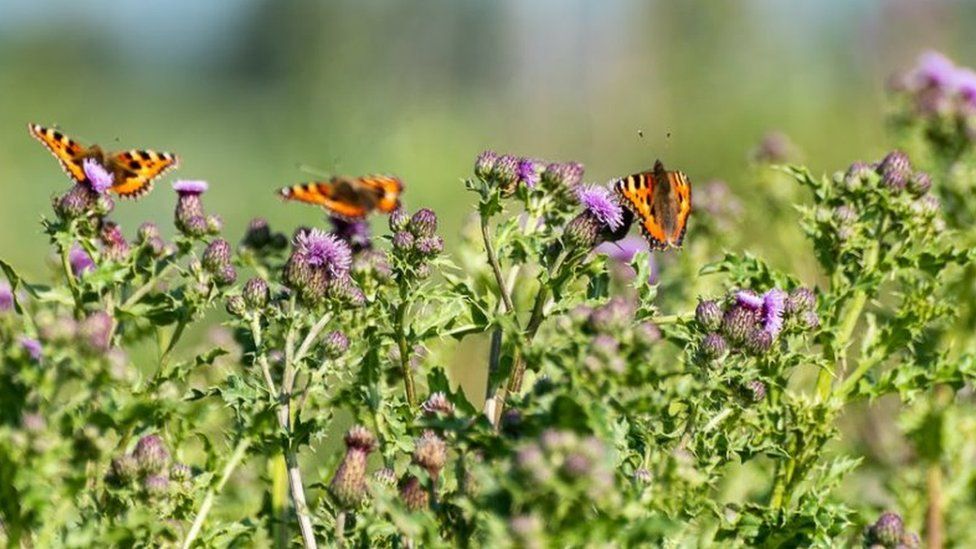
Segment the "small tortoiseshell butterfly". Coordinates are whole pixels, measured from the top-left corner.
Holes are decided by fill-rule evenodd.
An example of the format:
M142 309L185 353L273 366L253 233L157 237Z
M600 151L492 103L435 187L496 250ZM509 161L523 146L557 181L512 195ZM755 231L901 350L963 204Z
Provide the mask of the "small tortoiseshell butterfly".
M86 147L57 130L43 127L36 124L28 124L30 134L48 148L59 161L65 172L77 183L89 183L82 163L87 159L95 160L104 167L113 178L110 190L123 197L138 197L150 191L155 180L171 169L178 167L179 161L178 156L165 152L159 152L148 150L133 149L121 152L106 153L97 145Z
M370 175L356 178L337 176L325 181L312 182L281 188L278 192L283 198L321 206L335 216L348 220L361 219L374 210L389 214L399 206L399 197L403 189L403 184L399 178L386 175Z
M686 231L687 223L692 208L690 181L683 172L666 170L659 159L655 164L653 170L632 175L619 180L615 186L615 191L622 197L625 204L641 222L642 230L652 249L663 250L670 248L680 248Z

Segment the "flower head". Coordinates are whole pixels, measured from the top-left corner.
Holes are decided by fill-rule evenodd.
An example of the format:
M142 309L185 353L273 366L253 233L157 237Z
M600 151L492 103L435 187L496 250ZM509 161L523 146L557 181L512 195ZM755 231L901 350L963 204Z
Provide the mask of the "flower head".
M542 163L536 160L529 158L523 158L518 161L517 174L519 182L529 188L533 188L539 183L541 174L544 167Z
M98 161L92 158L86 158L82 164L83 170L92 189L99 194L103 193L114 184L114 176L106 170Z
M736 302L741 306L754 311L762 308L764 302L763 298L748 290L742 290L735 293Z
M783 316L787 294L781 290L774 288L765 293L762 299L763 303L762 313L763 331L768 333L773 338L777 336L782 329L783 325Z
M478 156L475 163L474 170L475 175L484 180L486 180L490 178L495 165L498 159L498 154L491 150L486 150L481 153Z
M872 543L876 543L888 547L895 547L900 544L904 533L904 523L902 519L898 514L891 512L884 512L869 529L869 535Z
M324 339L323 345L327 358L336 359L342 356L347 350L349 346L349 339L342 331L336 330L326 335Z
M695 317L698 323L706 330L717 330L721 325L723 312L718 303L712 300L701 300L696 308Z
M443 392L437 392L431 393L424 403L423 403L421 407L424 412L431 415L443 414L448 416L453 415L455 408L454 406Z
M427 208L422 208L415 213L409 221L408 228L413 235L418 238L435 236L438 220L435 212Z
M955 88L960 98L970 107L976 107L976 71L966 68L960 68L955 75Z
M145 473L150 475L159 473L169 467L170 455L161 437L157 435L146 435L139 439L133 454L138 463L141 470Z
M325 269L333 277L339 277L346 274L351 264L351 252L347 244L334 236L319 229L312 229L296 236L295 247L296 254L300 254L306 263L313 267Z
M201 180L180 180L173 182L172 189L182 196L187 195L198 195L202 194L208 190L208 182Z
M578 189L577 197L582 206L602 224L613 232L624 225L624 216L621 206L613 199L609 189L603 186L593 185L586 185Z
M920 88L930 87L945 88L953 84L957 70L954 63L946 56L938 52L929 50L919 56L916 66L909 78L912 84Z
M584 172L584 166L576 162L566 162L564 163L553 163L548 165L542 175L542 180L558 188L574 189L581 183Z
M98 311L91 314L80 323L79 328L79 335L83 338L83 342L88 349L93 352L100 353L106 352L111 347L111 337L114 321L112 317L108 312L102 311Z
M437 477L447 461L447 448L445 442L432 431L427 429L422 436L415 441L415 450L413 456L413 461L426 470L433 477Z

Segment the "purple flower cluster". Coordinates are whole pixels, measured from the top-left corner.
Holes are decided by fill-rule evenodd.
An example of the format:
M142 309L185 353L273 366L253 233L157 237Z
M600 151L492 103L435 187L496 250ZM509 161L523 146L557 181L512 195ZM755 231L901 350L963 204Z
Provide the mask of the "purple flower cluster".
M169 496L175 487L171 480L177 481L177 485L187 485L192 475L192 470L184 464L172 462L169 450L160 435L151 434L141 437L132 452L115 457L111 463L106 480L110 486L117 487L129 486L137 482L141 495L154 502Z
M976 140L976 71L965 67L960 67L943 54L933 51L927 51L919 56L915 66L907 72L896 76L892 79L890 87L894 93L906 96L911 104L914 115L927 122L936 123L943 121L955 122L955 126L961 128L964 137L970 142Z
M349 271L352 260L352 252L345 242L334 235L318 229L300 230L295 237L292 253L284 269L284 279L289 288L297 292L306 304L316 304L329 297L355 305L364 303L365 297L349 276Z
M797 288L788 294L776 287L760 295L747 289L734 292L724 306L716 301L702 300L696 308L695 319L703 334L698 350L700 358L707 363L718 363L730 352L741 352L756 356L763 355L770 351L788 321L804 329L812 329L820 325L815 309L815 296L808 288Z
M550 163L532 158L509 155L500 155L490 150L485 150L475 159L474 174L484 181L493 183L503 188L512 190L520 185L532 189L541 183L549 189L564 189L573 190L581 183L583 174L583 165L574 162Z
M576 186L576 198L584 210L570 221L564 230L564 241L570 248L591 249L601 242L615 242L625 237L633 219L632 213L618 203L612 192L607 186L594 185Z
M519 449L515 457L515 469L526 481L539 487L561 485L571 487L595 499L603 500L612 496L607 489L613 484L613 462L605 445L597 438L593 436L582 437L571 431L549 429L541 434L537 441L530 442Z
M393 212L390 219L390 226L394 233L392 237L393 256L402 260L401 264L410 266L414 274L419 278L426 278L430 272L429 262L441 253L444 248L443 238L436 234L438 223L437 215L433 210L422 208L409 217L403 210L399 209ZM376 256L374 266L377 270L376 274L384 275L383 270L390 268Z

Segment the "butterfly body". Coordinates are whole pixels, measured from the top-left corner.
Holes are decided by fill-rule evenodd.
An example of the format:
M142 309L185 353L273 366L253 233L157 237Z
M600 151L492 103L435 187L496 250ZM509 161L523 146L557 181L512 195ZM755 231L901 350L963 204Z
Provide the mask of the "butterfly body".
M370 175L361 177L336 176L324 181L309 182L282 188L278 191L279 195L286 199L322 206L331 214L344 219L351 220L361 219L373 211L389 214L399 206L399 197L403 189L402 181L394 176L382 175Z
M29 124L28 128L31 135L45 146L57 158L65 172L78 184L91 184L83 166L86 160L95 160L112 176L111 192L123 197L138 197L150 191L155 180L170 170L179 166L179 157L170 153L150 150L132 149L126 151L106 153L98 145L84 146L58 130L44 127L36 124Z
M661 162L657 160L653 170L632 175L619 180L615 185L615 189L625 205L640 221L642 230L652 249L663 250L671 248L680 248L686 231L688 218L691 212L691 189L690 182L685 174L679 171L667 171Z

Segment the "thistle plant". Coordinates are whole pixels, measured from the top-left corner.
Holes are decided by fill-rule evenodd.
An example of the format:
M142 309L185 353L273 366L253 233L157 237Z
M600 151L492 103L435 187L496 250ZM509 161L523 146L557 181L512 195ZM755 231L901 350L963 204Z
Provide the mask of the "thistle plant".
M929 55L897 89L899 120L904 147L822 176L783 162L796 158L796 148L780 137L768 137L754 153L754 177L793 185L768 198L772 238L763 244L797 261L776 261L736 249L735 229L754 204L737 200L724 182L695 183L696 203L683 250L653 254L613 190L613 181L593 181L579 163L484 151L463 183L477 207L450 250L435 211L406 204L374 220L328 216L311 227L275 227L256 217L241 234L229 234L207 201L205 181L177 180L171 231L158 219L130 229L113 220L112 175L96 162L83 162L84 179L56 196L44 222L56 268L45 281L28 280L0 261L0 331L4 404L0 410L0 536L7 545L318 546L799 546L931 547L976 544L971 487L976 477L972 391L976 345L972 330L972 236L965 204L972 188L966 70ZM484 377L484 392L457 385L458 368ZM210 317L224 325L211 337L198 336Z

